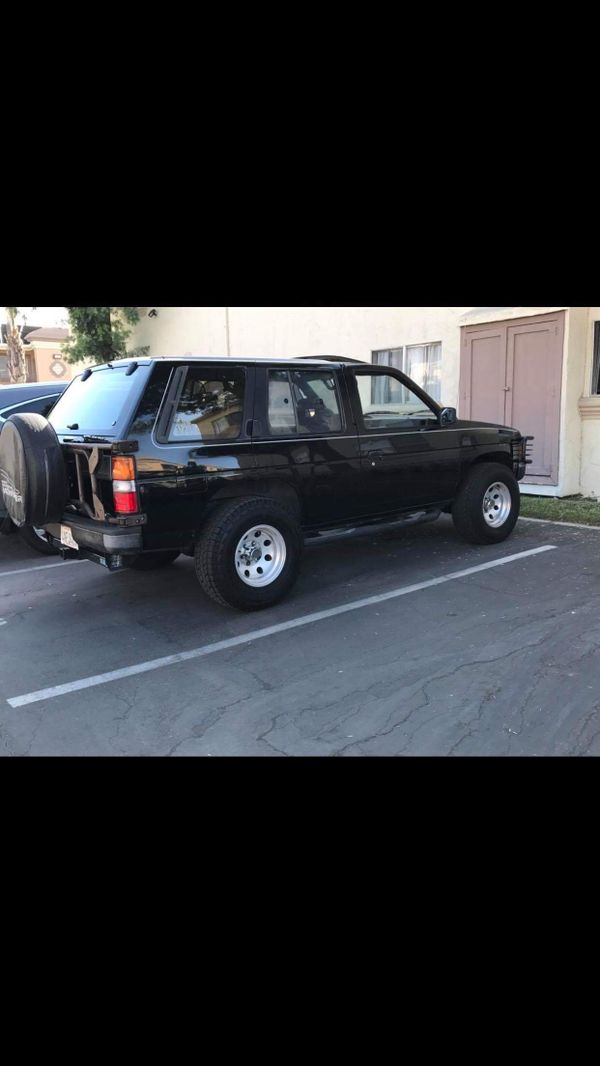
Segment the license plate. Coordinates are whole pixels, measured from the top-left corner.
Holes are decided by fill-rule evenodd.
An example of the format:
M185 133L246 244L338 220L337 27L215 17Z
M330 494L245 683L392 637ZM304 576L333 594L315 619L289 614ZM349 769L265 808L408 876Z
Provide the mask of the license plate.
M75 550L79 550L79 546L73 536L71 529L61 524L61 542L64 546Z

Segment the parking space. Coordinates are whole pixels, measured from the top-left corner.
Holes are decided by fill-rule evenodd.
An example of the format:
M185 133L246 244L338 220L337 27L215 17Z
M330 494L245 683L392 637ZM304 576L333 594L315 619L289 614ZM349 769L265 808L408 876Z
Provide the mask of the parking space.
M193 560L182 558L164 572L108 574L89 562L59 563L32 555L16 537L0 539L0 751L5 755L503 755L600 754L600 695L595 677L600 634L600 531L521 522L508 542L492 548L465 546L447 517L432 525L307 548L300 580L292 595L276 608L250 616L221 609L205 598L195 578Z

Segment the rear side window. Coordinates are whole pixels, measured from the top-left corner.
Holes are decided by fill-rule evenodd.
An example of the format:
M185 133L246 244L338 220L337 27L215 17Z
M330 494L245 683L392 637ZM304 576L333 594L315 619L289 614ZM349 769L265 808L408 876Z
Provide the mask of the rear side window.
M183 389L168 434L168 442L201 440L208 443L239 438L242 430L246 378L243 368L192 367L188 370Z
M166 391L173 368L164 363L157 363L154 367L149 381L135 416L130 430L130 434L142 435L151 432L155 424Z
M316 371L269 371L268 419L271 433L276 436L315 435L338 433L342 430L341 406L338 394L335 374Z
M58 433L72 430L75 426L80 432L92 435L113 436L127 404L134 392L140 387L139 370L135 373L127 375L128 365L111 368L105 367L94 371L85 381L80 378L74 380L60 399L53 410L49 420Z

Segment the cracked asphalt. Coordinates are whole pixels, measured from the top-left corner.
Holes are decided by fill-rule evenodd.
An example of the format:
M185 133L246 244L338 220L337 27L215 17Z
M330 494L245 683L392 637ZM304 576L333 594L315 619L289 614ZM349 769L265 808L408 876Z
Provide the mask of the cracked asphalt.
M16 537L0 538L0 753L5 756L573 756L600 755L600 531L520 522L511 539L496 547L473 547L459 541L447 516L435 524L306 549L300 580L292 595L278 607L252 616L223 610L205 598L196 581L191 560L183 558L163 572L109 575L89 562L33 570L56 560L33 555ZM210 644L318 611L438 577L543 545L555 545L555 550L221 652L15 709L6 702L8 698Z

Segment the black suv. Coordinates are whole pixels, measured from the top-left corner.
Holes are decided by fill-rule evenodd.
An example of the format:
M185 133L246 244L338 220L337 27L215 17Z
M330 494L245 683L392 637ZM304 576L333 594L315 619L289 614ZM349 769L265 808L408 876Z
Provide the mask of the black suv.
M194 557L197 576L206 593L220 604L251 611L274 604L289 591L297 577L304 540L397 520L409 524L437 519L442 511L451 512L458 532L471 543L499 543L511 533L519 516L519 481L526 473L528 441L517 430L478 422L457 421L455 409L443 408L398 370L328 357L293 360L184 358L126 360L88 370L73 381L46 420L36 415L12 415L0 438L0 473L6 503L15 524L42 526L64 555L89 558L112 570L128 567L146 571L172 563L181 553Z

